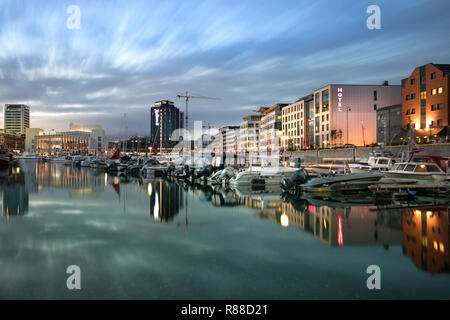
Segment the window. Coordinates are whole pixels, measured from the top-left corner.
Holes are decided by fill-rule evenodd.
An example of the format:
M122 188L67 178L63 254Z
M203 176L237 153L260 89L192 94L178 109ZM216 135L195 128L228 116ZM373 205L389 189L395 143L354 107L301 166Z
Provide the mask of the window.
M415 99L415 94L413 94L415 93L411 94L411 100Z
M374 104L374 110L377 110L377 104Z
M406 95L406 100L407 102L410 98L410 95Z
M322 115L322 122L324 122L324 115Z
M328 105L329 103L329 90L327 89L323 91L322 92L322 105Z
M438 89L438 94L441 94L443 92L443 88L441 87L439 88Z
M411 110L411 114L415 114L415 108L412 108Z
M411 85L414 85L415 83L415 78L412 78L410 82Z
M442 108L442 104L438 104L437 106L437 110L442 110L443 106Z
M431 105L431 111L435 111L436 109L436 105Z
M415 165L410 164L406 166L404 170L405 171L413 172L416 166L417 165Z
M436 79L436 73L432 72L434 73L431 73L431 79Z
M377 92L375 89L374 94L374 101L377 101Z
M326 120L329 121L329 114L326 115Z
M437 93L437 89L432 89L431 92L432 95L436 95Z
M422 91L421 94L421 99L424 100L426 99L426 91Z
M437 125L438 127L442 126L442 120L440 119L437 120Z
M410 109L407 109L406 111L406 115L409 115L410 113Z

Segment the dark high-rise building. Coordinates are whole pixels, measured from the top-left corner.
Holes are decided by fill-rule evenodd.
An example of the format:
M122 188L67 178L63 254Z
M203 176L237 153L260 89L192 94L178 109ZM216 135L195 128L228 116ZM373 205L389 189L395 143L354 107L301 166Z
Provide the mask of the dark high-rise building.
M170 148L176 145L180 138L171 136L175 130L184 128L184 113L174 106L173 102L165 100L161 101L157 101L151 109L151 143L154 148L158 148L162 145L163 148Z

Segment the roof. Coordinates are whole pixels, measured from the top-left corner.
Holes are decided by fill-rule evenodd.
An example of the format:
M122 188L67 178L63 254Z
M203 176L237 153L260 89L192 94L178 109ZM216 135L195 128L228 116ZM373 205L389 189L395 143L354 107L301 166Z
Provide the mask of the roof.
M243 120L248 119L252 117L261 117L264 115L262 114L251 114L253 115L248 115L242 118L245 119Z
M276 104L272 106L265 111L265 114L267 114L273 111L277 108L279 107L281 108L288 105L289 104Z

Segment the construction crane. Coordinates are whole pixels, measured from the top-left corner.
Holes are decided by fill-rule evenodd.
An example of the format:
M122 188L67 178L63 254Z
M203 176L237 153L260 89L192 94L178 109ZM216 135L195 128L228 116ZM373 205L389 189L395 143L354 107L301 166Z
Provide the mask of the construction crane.
M195 96L189 95L189 93L187 90L185 95L177 95L178 98L184 98L186 103L185 114L185 129L188 130L188 103L190 99L200 99L217 100L221 100L220 98L216 98L200 96Z

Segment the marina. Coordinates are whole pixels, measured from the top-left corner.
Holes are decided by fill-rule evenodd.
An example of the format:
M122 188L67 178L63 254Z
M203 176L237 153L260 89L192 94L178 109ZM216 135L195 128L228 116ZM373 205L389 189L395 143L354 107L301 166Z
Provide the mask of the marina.
M61 162L26 160L21 159L18 166L2 172L2 217L0 225L1 261L2 266L0 296L12 298L203 299L234 299L371 298L450 298L448 198L417 196L413 199L395 201L375 198L370 192L356 197L298 195L282 194L280 186L243 186L238 188L179 180L174 177L149 178L142 175L109 173L99 168L68 166ZM65 290L65 267L74 264L79 265L83 273L83 290L77 293ZM384 289L376 294L365 287L366 268L375 262L382 268ZM427 246L416 246L427 239Z

